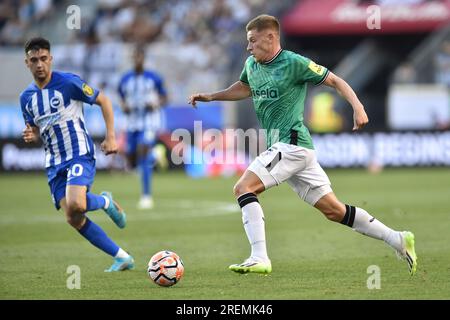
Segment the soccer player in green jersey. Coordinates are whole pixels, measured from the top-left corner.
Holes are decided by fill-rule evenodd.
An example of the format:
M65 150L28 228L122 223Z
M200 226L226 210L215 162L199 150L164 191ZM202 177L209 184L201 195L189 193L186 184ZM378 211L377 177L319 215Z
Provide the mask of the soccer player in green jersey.
M215 100L234 101L252 97L257 116L263 129L267 130L267 150L261 154L253 161L234 187L234 193L241 208L244 228L251 246L251 256L242 263L230 265L230 270L240 273L270 273L272 269L266 246L264 214L256 195L286 181L302 199L319 210L330 220L344 224L364 235L384 241L407 261L410 274L415 274L417 266L417 258L414 247L414 234L408 231L396 231L386 226L363 209L340 202L332 191L331 184L326 174L318 163L309 131L303 123L304 105L307 83L324 84L333 88L350 103L353 109L354 131L363 128L369 121L363 106L350 86L343 80L324 67L303 56L281 48L280 39L280 24L274 16L260 15L249 22L246 27L248 44L247 49L251 54L246 61L239 80L224 90L212 93L198 93L190 96L189 103L195 107L198 100L207 102Z

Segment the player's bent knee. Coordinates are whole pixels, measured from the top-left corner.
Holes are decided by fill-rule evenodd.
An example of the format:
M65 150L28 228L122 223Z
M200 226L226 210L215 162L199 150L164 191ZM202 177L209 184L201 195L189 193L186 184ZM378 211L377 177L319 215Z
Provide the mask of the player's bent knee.
M237 183L233 188L233 192L236 198L246 193L255 193L251 188L243 184L239 183Z
M69 212L67 213L66 214L66 219L67 223L73 227L78 230L82 227L83 220L84 218L82 214L76 213L73 214Z
M71 201L68 201L67 204L67 210L69 211L69 215L76 214L84 213L86 210L86 205L85 201L75 200Z

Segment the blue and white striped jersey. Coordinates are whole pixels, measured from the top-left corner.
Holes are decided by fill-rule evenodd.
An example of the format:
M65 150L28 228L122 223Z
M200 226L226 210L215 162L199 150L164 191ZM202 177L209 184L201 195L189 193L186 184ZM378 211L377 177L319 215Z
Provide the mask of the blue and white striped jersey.
M20 102L24 120L32 126L38 127L40 131L40 135L45 147L45 168L57 166L71 159L84 155L90 155L95 158L95 148L92 140L87 131L84 120L83 107L83 103L93 104L98 96L99 91L90 87L75 74L53 71L51 75L51 80L42 90L34 83L30 84L20 96Z
M149 112L145 109L147 104L154 105L160 105L159 96L166 96L166 91L164 87L162 78L157 73L149 71L145 71L142 73L137 73L134 71L129 71L123 75L119 83L118 92L121 97L126 103L131 110L127 117L127 127L128 131L135 131L156 130L160 124L160 115L158 111Z

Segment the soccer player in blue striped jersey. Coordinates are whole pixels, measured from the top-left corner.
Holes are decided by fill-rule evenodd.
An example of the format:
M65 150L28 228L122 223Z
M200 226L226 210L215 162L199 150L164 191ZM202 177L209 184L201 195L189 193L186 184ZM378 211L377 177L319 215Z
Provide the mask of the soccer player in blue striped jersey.
M109 238L99 226L86 217L86 212L102 209L106 212L119 228L124 228L126 224L126 216L124 210L113 200L111 192L104 192L100 195L90 193L90 188L94 180L96 170L95 165L95 148L92 140L87 131L83 114L83 103L98 104L101 108L106 127L106 137L100 146L105 155L117 153L117 147L115 139L113 111L111 101L102 93L92 88L75 74L52 71L52 57L50 51L50 44L48 40L39 37L30 39L25 45L25 62L35 81L25 89L20 96L20 103L26 126L22 135L26 143L37 142L41 138L45 148L45 164L50 189L54 204L57 209L63 209L68 223L92 244L114 258L113 265L106 272L134 269L134 261L132 257Z
M140 209L151 209L153 206L152 189L152 178L153 168L156 160L161 160L166 155L156 154L157 149L153 150L156 138L156 134L161 124L161 119L160 108L167 103L167 94L161 76L156 72L144 69L145 55L144 47L138 45L135 49L134 56L134 69L125 73L122 77L119 84L118 91L121 98L121 103L122 109L127 117L127 143L126 152L129 164L133 169L137 164L141 173L141 181L142 191L140 200L137 206Z

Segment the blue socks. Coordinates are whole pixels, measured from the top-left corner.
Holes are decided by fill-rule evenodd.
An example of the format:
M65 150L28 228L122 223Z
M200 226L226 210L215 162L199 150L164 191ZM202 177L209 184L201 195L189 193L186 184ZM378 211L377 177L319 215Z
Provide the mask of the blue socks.
M90 193L91 192L87 192L86 195L86 211L93 211L104 208L105 204L105 199L103 196Z
M155 161L154 156L153 156L151 151L150 150L146 156L140 159L141 176L142 188L142 194L146 196L150 196L152 191L151 188L151 182L152 178L154 161Z
M84 237L92 244L106 253L113 257L117 254L119 250L119 246L116 245L106 234L99 226L90 220L86 216L86 221L82 228L78 232Z

